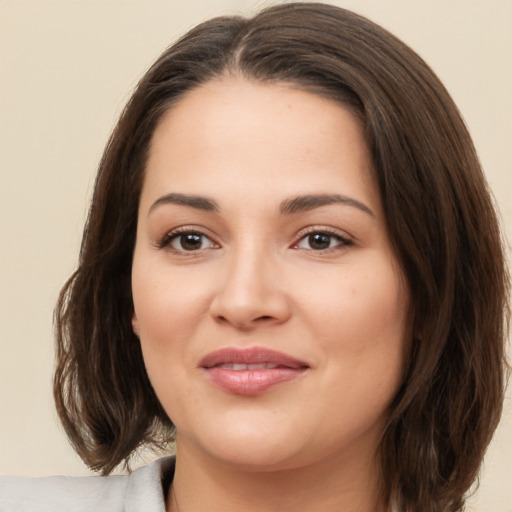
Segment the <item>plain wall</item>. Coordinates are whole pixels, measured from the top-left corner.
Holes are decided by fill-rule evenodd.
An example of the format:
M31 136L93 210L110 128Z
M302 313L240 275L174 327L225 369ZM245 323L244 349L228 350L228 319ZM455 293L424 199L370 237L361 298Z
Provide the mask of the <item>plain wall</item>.
M166 46L197 23L212 16L240 12L248 15L267 3L244 0L53 0L0 2L0 390L0 472L30 475L57 473L86 475L88 471L69 447L54 412L51 387L53 365L52 312L59 289L74 268L96 166L113 125L138 78ZM425 58L447 86L466 119L503 216L508 238L512 239L512 1L508 0L339 0L332 3L355 10L391 30ZM487 456L479 492L471 501L472 510L483 512L512 512L512 407L510 390L504 417Z

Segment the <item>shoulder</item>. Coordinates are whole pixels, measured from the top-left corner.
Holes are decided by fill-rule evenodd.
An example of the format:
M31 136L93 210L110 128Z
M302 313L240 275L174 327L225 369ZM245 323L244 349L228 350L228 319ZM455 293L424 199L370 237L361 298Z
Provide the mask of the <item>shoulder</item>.
M96 477L72 477L56 476L37 478L2 476L0 480L0 512L53 511L75 510L122 511L124 498L128 482L128 476Z
M0 476L0 512L83 512L87 511L104 512L132 511L165 512L165 495L164 482L171 480L174 469L174 458L166 457L134 471L128 475L103 477L99 476L85 477L77 477L55 476L35 478L8 476Z

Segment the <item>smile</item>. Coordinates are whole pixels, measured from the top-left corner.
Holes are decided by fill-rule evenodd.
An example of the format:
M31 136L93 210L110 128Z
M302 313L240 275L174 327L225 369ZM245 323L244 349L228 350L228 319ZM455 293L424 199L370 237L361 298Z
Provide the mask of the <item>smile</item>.
M240 395L258 395L277 385L292 381L300 376L309 368L308 364L285 354L264 348L253 347L245 349L233 348L222 349L211 353L201 360L200 366L203 370L208 380L217 387L229 393Z
M270 363L245 364L244 364L226 363L215 366L218 368L227 369L236 371L247 370L266 370L278 368L278 365Z

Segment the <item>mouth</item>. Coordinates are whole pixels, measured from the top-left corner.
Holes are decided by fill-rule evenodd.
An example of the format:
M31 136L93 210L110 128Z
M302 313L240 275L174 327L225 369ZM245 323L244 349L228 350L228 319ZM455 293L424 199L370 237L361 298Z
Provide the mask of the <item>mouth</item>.
M274 369L279 368L279 365L274 364L270 363L243 364L237 363L224 363L216 366L218 368L229 369L234 371L253 370L270 370Z
M217 387L229 393L240 395L258 395L278 385L292 381L301 376L310 366L306 363L281 352L257 347L243 349L237 348L226 348L210 353L203 358L199 365L203 370L208 380Z

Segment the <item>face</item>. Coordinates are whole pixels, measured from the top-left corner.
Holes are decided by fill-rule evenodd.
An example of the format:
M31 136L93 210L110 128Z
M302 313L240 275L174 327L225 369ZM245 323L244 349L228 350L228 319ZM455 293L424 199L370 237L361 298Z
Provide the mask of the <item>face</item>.
M132 274L134 308L133 327L140 340L149 378L162 405L177 428L178 453L192 452L217 460L259 469L293 468L329 460L367 459L375 453L390 402L400 385L408 341L408 292L389 242L378 191L372 177L372 167L360 122L340 104L284 85L265 85L234 78L210 82L188 93L163 117L153 137L141 196Z

